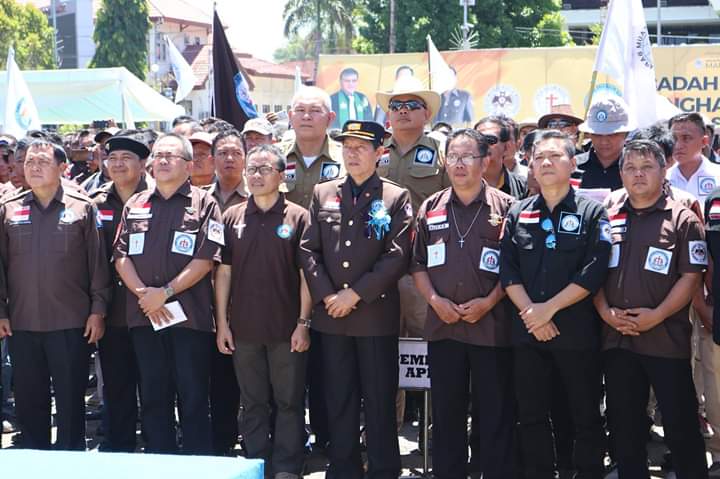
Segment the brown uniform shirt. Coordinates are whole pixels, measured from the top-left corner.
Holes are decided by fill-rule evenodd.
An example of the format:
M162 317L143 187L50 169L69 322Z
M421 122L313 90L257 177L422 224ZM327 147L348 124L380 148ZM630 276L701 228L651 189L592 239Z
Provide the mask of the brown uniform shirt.
M475 298L487 296L499 282L500 242L503 220L514 200L511 196L489 186L483 179L484 186L477 198L467 206L460 201L451 188L436 193L423 203L417 217L417 229L410 272L427 272L433 285L439 295L459 304ZM508 347L511 341L511 320L506 300L502 300L479 321L473 324L462 321L454 324L447 324L440 319L434 309L429 306L425 328L425 336L428 341L450 339L475 345ZM467 233L461 248L458 228L462 234Z
M408 269L411 245L410 232L412 214L409 191L374 174L362 187L355 203L349 177L316 185L310 210L310 223L301 243L301 261L314 303L312 321L312 328L325 333L352 336L398 335L400 306L397 282ZM331 318L324 307L323 298L344 288L351 288L362 298L348 316L338 319ZM374 229L368 224L373 210L381 216L384 211L390 221L388 230L378 238Z
M608 275L604 290L609 306L623 309L639 307L655 308L665 299L682 274L690 272L702 272L707 266L707 251L702 224L694 213L677 202L664 196L653 207L639 212L633 209L629 202L613 206L608 210L613 242ZM622 335L604 323L602 334L603 349L622 348L646 355L673 358L690 358L690 341L692 328L688 318L690 297L687 305L666 319L656 327L635 337Z
M674 201L691 210L702 220L703 216L702 206L695 197L690 193L681 189L671 186L669 182L665 180L663 185L663 189L668 198L673 199ZM624 188L612 191L608 197L604 200L604 205L607 209L618 206L622 206L627 199L627 192Z
M413 211L417 211L422 203L431 195L450 186L445 167L444 153L440 142L423 134L416 143L405 155L400 155L394 138L391 138L387 153L379 160L377 172L381 177L387 178L403 187L408 189L411 195Z
M112 182L108 182L93 191L90 195L97 209L98 220L97 224L104 237L105 250L104 254L108 261L112 261L113 251L113 246L120 224L124 205ZM122 327L127 328L126 307L128 291L114 267L111 267L112 285L112 300L109 305L106 324L113 327ZM143 175L135 191L137 193L154 187L155 183L151 176ZM136 298L133 294L131 298Z
M129 257L132 261L139 277L146 286L161 287L171 281L195 258L220 262L220 247L224 240L220 213L216 202L208 192L190 185L188 180L167 200L155 188L133 195L128 201L124 209L118 237L115 244L114 258ZM212 332L214 328L211 276L210 273L193 286L167 301L179 300L188 320L172 327L185 327L202 331ZM135 294L127 294L127 319L129 327L150 326L150 322L140 309Z
M249 194L245 188L244 182L233 191L224 203L220 190L220 188L217 178L212 184L202 187L212 195L219 207L222 213L232 206L241 204L247 201Z
M285 195L286 199L305 208L309 206L313 193L313 189L316 184L343 177L345 173L342 156L342 148L341 144L327 137L321 153L307 169L302 154L296 142L281 143L280 147L286 156L285 182L281 186L281 190Z
M42 332L85 327L89 315L93 313L105 315L111 292L109 263L105 254L104 238L98 230L96 210L89 198L60 186L47 208L43 208L30 191L25 191L7 199L0 207L0 254L7 273L7 290L0 294L0 317L9 317L13 328L19 330Z
M244 341L266 343L289 342L300 315L300 266L298 255L301 238L309 219L308 211L293 203L286 201L282 194L275 205L265 213L259 209L251 196L247 203L229 208L223 215L225 230L225 247L222 254L222 263L232 267L231 297L229 321L234 338Z

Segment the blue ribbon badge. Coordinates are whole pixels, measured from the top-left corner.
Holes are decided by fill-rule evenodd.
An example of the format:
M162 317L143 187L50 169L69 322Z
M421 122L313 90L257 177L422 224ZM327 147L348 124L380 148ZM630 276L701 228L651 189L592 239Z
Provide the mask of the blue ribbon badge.
M369 212L368 230L371 235L373 232L377 240L381 240L390 229L391 218L381 199L372 202Z

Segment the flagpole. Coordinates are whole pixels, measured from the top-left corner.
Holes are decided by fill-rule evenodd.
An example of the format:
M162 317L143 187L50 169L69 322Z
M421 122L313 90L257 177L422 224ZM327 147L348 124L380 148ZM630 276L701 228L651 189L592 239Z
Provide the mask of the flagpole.
M430 56L430 44L431 38L429 34L428 34L426 38L427 44L428 66L428 71L429 75L428 80L428 90L432 90L432 74Z
M587 117L592 100L593 95L596 85L598 72L593 70L591 81L590 88L587 99L585 103L585 109L583 117L583 121L587 121ZM580 131L578 138L578 146L581 150L584 138L584 132Z

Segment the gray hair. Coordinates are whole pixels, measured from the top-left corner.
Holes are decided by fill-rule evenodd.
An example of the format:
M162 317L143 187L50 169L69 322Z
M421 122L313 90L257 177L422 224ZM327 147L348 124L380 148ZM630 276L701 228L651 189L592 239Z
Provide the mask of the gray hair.
M247 153L246 158L246 162L249 163L251 157L257 155L264 154L268 154L274 157L274 162L276 167L280 172L285 171L286 167L286 158L282 151L276 146L272 144L261 144L254 147Z
M293 96L291 102L292 109L298 101L302 99L320 99L328 112L332 110L330 95L325 91L317 87L311 86L302 86Z
M191 142L185 137L181 135L172 132L163 134L156 140L153 146L153 151L160 141L168 138L172 138L176 139L180 142L182 146L182 150L181 154L183 158L187 161L193 161L193 150Z
M569 159L575 157L575 144L572 138L566 134L556 130L535 130L535 138L533 142L533 157L535 148L542 142L555 139L559 140L563 143L563 147Z
M666 166L666 160L665 155L661 147L655 141L643 139L639 139L637 140L633 140L626 143L619 161L619 167L622 171L627 155L631 153L641 156L650 156L654 157L660 167L663 168Z

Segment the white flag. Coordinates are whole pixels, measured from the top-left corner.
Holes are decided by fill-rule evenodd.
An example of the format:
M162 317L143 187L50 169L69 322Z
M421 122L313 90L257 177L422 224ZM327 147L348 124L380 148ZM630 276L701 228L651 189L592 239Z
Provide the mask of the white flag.
M5 99L5 108L3 126L3 131L12 135L18 138L24 137L27 131L31 129L40 129L41 125L38 112L31 96L28 88L15 61L13 48L9 47L6 66L7 72L7 89Z
M193 89L196 82L196 78L191 67L169 38L165 36L168 46L169 57L172 70L177 83L177 88L175 98L175 103L177 103L185 98Z
M428 45L429 65L431 84L431 89L440 94L444 93L455 88L457 82L455 73L447 64L440 53L435 46L429 34L427 37Z
M648 31L641 0L610 0L607 19L602 32L594 67L595 72L606 74L619 84L623 97L630 109L629 116L631 125L640 128L648 126L656 122L658 118L656 108L656 83L654 65Z
M294 86L294 93L297 93L302 87L303 86L300 66L296 65L295 67Z

